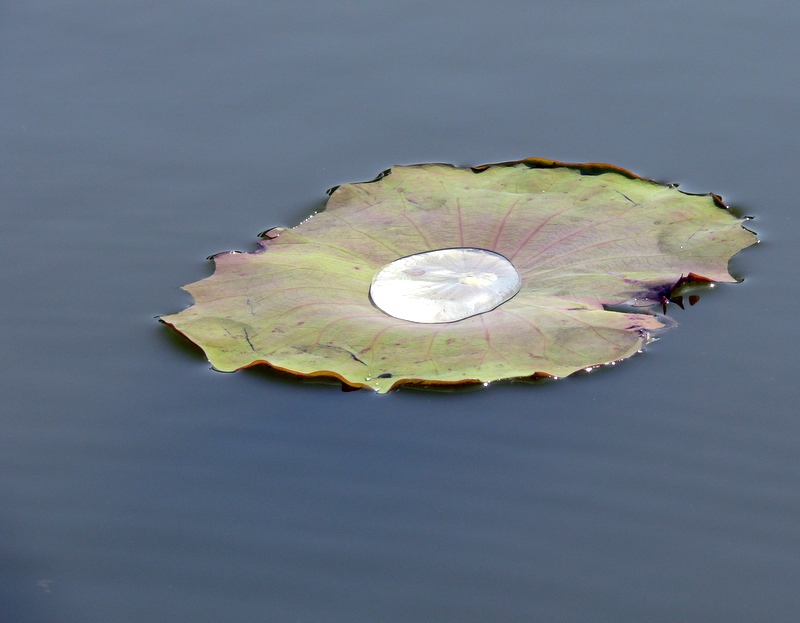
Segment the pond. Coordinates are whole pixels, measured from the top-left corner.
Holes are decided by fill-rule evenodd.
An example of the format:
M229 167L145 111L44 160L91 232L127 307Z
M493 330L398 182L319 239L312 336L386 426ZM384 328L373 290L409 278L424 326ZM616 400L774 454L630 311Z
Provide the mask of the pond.
M790 621L800 609L800 433L796 309L800 296L800 241L794 184L800 111L798 5L782 2L750 3L461 3L111 3L40 1L6 6L1 11L0 184L3 380L0 453L0 619L17 623L183 621L358 623L497 621ZM467 166L533 156L576 162L608 162L697 193L717 192L757 231L762 243L735 256L730 268L744 283L707 289L696 306L667 309L679 326L627 362L555 382L507 383L460 391L341 392L337 383L301 381L268 370L214 373L201 353L154 319L192 304L180 286L211 274L213 252L255 249L258 232L273 226L293 226L324 206L326 188L371 178L396 163L447 162Z

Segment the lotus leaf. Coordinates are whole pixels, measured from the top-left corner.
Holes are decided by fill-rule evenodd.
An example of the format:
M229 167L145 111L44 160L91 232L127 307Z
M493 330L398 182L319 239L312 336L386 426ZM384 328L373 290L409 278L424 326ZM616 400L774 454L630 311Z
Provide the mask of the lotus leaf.
M228 372L262 363L303 377L326 376L338 378L348 386L371 388L381 393L403 384L461 384L524 377L562 377L577 371L627 358L641 349L666 322L654 312L610 309L638 299L653 304L666 300L685 281L735 282L727 267L730 257L757 240L715 195L693 195L605 164L566 164L541 158L469 168L438 164L396 166L370 182L346 184L332 190L326 209L291 229L276 228L265 233L256 252L217 254L214 275L184 287L195 298L193 307L161 319L201 347L215 369ZM455 321L428 323L396 318L372 303L370 289L375 275L398 259L443 249L476 249L494 252L512 264L522 281L517 293L490 310ZM482 274L461 279L462 284L484 285L493 279Z

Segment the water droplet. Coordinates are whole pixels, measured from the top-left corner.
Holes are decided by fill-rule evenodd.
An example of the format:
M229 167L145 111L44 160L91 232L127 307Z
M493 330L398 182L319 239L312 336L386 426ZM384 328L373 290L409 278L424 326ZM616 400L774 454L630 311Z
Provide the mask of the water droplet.
M419 323L441 323L452 322L490 311L512 298L520 289L521 279L514 265L503 256L489 250L465 247L434 250L404 257L387 264L375 275L370 290L371 299L378 308L393 317Z

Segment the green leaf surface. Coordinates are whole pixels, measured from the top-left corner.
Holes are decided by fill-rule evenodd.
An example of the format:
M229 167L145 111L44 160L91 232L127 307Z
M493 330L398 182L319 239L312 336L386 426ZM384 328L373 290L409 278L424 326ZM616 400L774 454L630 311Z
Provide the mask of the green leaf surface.
M218 254L214 275L185 287L195 300L193 307L161 319L200 346L216 369L227 372L261 363L302 376L333 376L350 385L385 392L403 383L456 384L535 376L563 377L579 370L624 359L639 351L665 323L653 313L626 313L606 309L638 298L656 304L685 280L734 282L726 267L731 256L757 240L715 195L691 195L606 164L571 165L540 159L467 168L438 164L397 166L372 182L341 185L331 193L326 209L294 228L268 231L256 252ZM372 278L387 264L407 255L455 247L472 247L496 252L512 262L523 280L518 294L491 311L450 323L420 324L391 317L372 304L369 295Z

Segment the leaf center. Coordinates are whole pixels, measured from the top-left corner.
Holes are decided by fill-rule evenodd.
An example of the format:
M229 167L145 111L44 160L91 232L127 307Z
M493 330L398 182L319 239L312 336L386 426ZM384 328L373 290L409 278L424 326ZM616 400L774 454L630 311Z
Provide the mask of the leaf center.
M370 296L375 306L388 315L403 320L420 323L441 323L454 322L491 311L511 298L520 290L521 280L519 274L511 262L501 255L485 249L461 247L428 251L400 258L386 265L375 276L370 287Z

